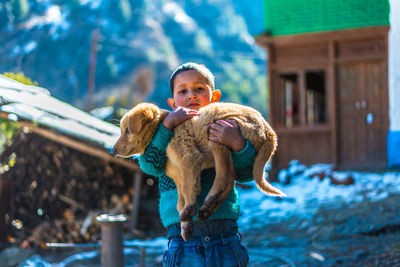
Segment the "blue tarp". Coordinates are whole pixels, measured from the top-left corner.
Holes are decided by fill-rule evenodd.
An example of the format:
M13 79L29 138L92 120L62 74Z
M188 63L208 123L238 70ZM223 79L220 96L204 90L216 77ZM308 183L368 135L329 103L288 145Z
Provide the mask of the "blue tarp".
M400 166L400 131L389 131L387 137L387 147L388 167L391 168L399 168Z

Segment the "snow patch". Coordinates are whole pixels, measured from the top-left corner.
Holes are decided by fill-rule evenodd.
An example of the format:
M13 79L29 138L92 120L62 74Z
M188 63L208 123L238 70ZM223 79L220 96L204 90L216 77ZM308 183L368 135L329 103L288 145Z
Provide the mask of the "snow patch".
M48 10L47 8L46 13L42 16L34 16L24 23L22 27L26 29L26 30L30 30L34 27L39 27L50 24L54 25L55 29L53 31L60 28L64 30L65 30L69 29L70 25L68 21L66 19L66 13L62 14L60 6L56 5L49 5Z
M182 25L185 30L189 32L193 32L197 29L197 25L195 21L185 13L185 12L177 3L173 2L167 2L163 7L164 13L172 17L178 24Z
M386 198L393 193L400 193L400 173L394 172L380 173L356 172L352 171L342 172L333 170L333 165L329 164L316 164L309 167L306 167L297 161L292 161L287 169L280 170L279 179L286 181L290 176L290 183L286 185L272 183L286 194L288 198L277 198L266 196L257 189L255 185L250 189L243 189L239 188L241 207L241 217L239 220L240 229L245 230L264 227L269 221L274 222L281 220L286 220L293 216L304 219L311 218L322 205L338 206L345 202L349 204L364 201L375 202ZM344 180L351 176L356 182L352 185L333 185L327 174L332 175L335 179ZM322 181L317 175L321 173L326 174Z
M33 41L29 41L27 44L26 43L22 49L23 50L25 54L29 54L31 52L36 48L38 44L37 42L32 40Z

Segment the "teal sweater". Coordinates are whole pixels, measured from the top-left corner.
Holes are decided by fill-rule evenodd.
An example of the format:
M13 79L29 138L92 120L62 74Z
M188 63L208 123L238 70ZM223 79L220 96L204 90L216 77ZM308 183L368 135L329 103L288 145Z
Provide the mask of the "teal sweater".
M159 206L159 210L162 223L166 227L179 222L179 214L177 210L177 189L173 180L169 177L165 175L165 167L167 158L166 149L175 132L170 131L160 124L151 142L146 149L143 155L139 156L139 164L143 171L151 175L159 177L159 189L160 193ZM241 151L231 153L233 162L237 176L237 181L242 182L252 181L252 174L254 159L256 152L255 148L246 140L246 147ZM230 219L237 220L239 216L239 203L237 191L235 187L230 194L213 215L208 219ZM215 168L210 169L206 169L201 172L201 193L198 199L198 209L202 204L212 185L215 175ZM196 215L195 220L198 219Z

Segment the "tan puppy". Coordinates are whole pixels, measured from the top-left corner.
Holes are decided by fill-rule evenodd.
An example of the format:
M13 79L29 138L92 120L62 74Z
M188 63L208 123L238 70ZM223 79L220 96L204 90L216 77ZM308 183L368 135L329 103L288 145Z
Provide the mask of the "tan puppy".
M275 133L259 112L252 108L241 105L229 103L212 103L200 109L200 116L194 117L175 128L174 135L167 148L166 175L172 178L176 184L178 193L178 201L177 208L180 213L182 236L185 240L189 240L193 232L193 218L196 212L197 200L201 190L200 179L200 173L202 169L210 168L215 166L216 176L212 187L198 213L198 220L204 220L211 216L229 194L233 188L236 176L232 161L230 150L223 145L208 140L208 125L218 120L233 119L238 123L242 135L253 145L257 152L254 162L253 171L253 176L259 189L266 194L273 196L286 196L281 191L268 183L264 176L264 168L266 163L275 151L277 146L277 137ZM143 154L153 137L159 124L168 115L169 111L162 110L153 104L143 103L137 105L123 116L120 123L121 135L114 147L114 152L118 155L126 157L135 154Z

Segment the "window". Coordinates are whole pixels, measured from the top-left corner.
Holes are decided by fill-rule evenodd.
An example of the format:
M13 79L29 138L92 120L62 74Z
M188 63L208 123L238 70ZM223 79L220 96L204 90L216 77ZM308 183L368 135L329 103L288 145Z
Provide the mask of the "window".
M284 111L284 122L285 126L289 128L300 123L299 108L299 92L297 74L289 74L287 75L282 75L281 78L283 84L285 100Z
M323 71L313 71L315 72L308 71L306 74L306 120L307 124L311 125L326 122L325 101L326 94L325 85L325 79Z
M277 95L279 104L277 107L277 122L284 127L289 128L306 125L310 126L318 124L326 123L326 99L325 76L325 72L320 70L316 71L302 71L295 73L287 73L279 75L280 83L280 89Z

